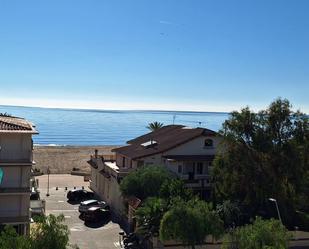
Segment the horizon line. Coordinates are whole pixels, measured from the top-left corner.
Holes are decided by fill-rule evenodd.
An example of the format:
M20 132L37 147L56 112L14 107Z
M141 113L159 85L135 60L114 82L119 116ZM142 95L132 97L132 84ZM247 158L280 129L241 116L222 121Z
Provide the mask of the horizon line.
M182 112L193 113L210 113L225 114L229 114L233 111L230 112L218 111L203 111L183 110L176 110L156 109L111 109L91 108L84 108L64 107L52 107L40 106L36 106L28 105L30 106L24 105L10 105L0 104L0 106L5 107L11 107L30 108L50 109L59 110L67 110L78 111L82 111L105 112L103 111L110 112L173 112L178 113Z

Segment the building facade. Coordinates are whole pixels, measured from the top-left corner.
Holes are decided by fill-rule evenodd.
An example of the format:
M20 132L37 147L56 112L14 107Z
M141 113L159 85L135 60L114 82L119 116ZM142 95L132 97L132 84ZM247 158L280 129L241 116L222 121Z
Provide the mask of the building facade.
M210 174L212 167L212 163L217 152L219 152L218 147L222 138L216 132L202 128L192 128L179 125L169 125L150 133L129 141L127 146L120 147L113 150L115 153L115 160L104 160L104 157L100 156L96 153L91 158L89 162L91 166L91 182L90 187L103 199L109 203L114 210L120 214L124 214L123 200L119 188L119 184L123 178L130 172L142 166L160 166L165 167L184 181L187 187L191 189L205 199L209 197L211 189Z
M32 150L33 148L32 135L38 133L35 129L34 125L27 121L21 118L2 116L0 116L0 169L1 173L0 182L0 226L2 227L8 224L14 226L19 234L29 234L29 229L30 219L29 214L31 185L30 187L31 168L34 163L33 160Z

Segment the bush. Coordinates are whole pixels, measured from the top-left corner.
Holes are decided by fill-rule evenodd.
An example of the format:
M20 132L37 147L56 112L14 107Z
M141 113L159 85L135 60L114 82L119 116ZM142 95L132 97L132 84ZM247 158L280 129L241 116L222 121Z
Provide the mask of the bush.
M271 220L264 220L258 216L253 224L248 225L238 228L234 230L228 235L226 237L221 248L224 249L235 249L233 248L242 249L287 249L289 240L292 236L279 220L269 219Z

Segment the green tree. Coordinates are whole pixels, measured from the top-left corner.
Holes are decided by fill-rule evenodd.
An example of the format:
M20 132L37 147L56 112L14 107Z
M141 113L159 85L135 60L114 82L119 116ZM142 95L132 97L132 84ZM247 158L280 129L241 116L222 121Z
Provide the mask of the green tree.
M141 207L137 209L135 213L138 223L138 227L139 233L146 235L147 234L151 234L157 236L159 232L160 222L164 214L174 202L175 198L178 200L190 201L193 197L192 191L185 187L184 181L176 178L166 180L162 184L159 193L159 197L151 197L146 199L143 203Z
M164 125L163 123L155 121L156 122L149 123L147 127L146 128L152 131L155 131L163 127Z
M241 211L237 203L236 203L229 200L225 201L221 204L217 205L216 210L220 217L224 222L225 227L227 228L231 228L235 226L239 223L239 219L241 214Z
M164 167L156 166L150 166L146 167L143 167L129 173L122 181L120 185L120 189L124 197L134 196L142 200L143 200L149 197L159 196L161 186L166 180L171 179L171 175Z
M184 181L178 178L172 178L174 179L170 179L164 182L163 183L160 189L160 194L159 192L160 197L164 199L169 203L176 197L178 197L185 201L189 201L189 200L193 199L194 196L192 190L187 188L185 185Z
M221 134L224 138L222 143L223 153L217 156L214 163L213 178L215 189L215 196L217 200L225 200L238 201L246 206L248 210L252 211L250 215L253 216L266 208L268 197L273 197L277 199L282 209L283 220L287 222L298 201L298 197L302 192L304 188L304 178L309 169L308 160L309 155L308 144L309 138L308 119L307 115L299 112L292 112L290 102L287 100L278 99L270 104L269 108L258 113L254 113L247 108L242 109L240 112L233 112L228 120L224 122Z
M55 216L51 214L46 217L40 217L36 220L36 224L31 231L32 245L31 249L42 249L40 248L49 249L66 249L68 245L69 239L69 234L68 227L63 223L64 219L64 215Z
M286 228L282 225L280 221L272 219L270 220L263 220L259 217L257 217L253 224L252 224L237 228L225 237L223 244L221 248L224 249L235 249L233 248L242 249L287 249L289 239L291 239L291 235Z
M9 249L7 248L14 249L32 249L31 246L31 242L27 237L21 236L18 235L15 230L12 226L6 226L0 235L0 249Z
M185 245L192 246L190 247L195 248L195 245L202 243L206 238L207 235L213 235L216 239L222 234L223 230L223 223L216 212L212 210L210 206L206 202L197 200L193 200L189 202L186 202L180 199L174 202L174 204L164 215L161 221L160 228L160 238L162 241L171 240L176 240L180 241Z
M135 216L137 220L138 227L138 231L139 233L144 235L149 234L156 236L158 235L160 224L160 222L164 214L167 209L167 205L166 201L160 198L156 197L149 197L151 198L147 198L140 208L136 209Z

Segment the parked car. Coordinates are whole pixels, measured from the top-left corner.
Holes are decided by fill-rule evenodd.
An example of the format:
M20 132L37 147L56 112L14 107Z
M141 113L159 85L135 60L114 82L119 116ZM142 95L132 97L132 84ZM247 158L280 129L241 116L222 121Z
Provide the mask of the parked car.
M79 210L80 213L83 214L88 211L89 208L94 207L98 207L103 209L110 210L110 208L106 202L102 201L100 201L92 199L93 200L87 200L80 203Z
M89 199L93 198L94 194L83 189L75 189L68 191L67 195L67 199L70 201L80 201Z
M92 206L94 207L90 207L84 214L84 218L85 222L99 222L109 217L110 215L110 211L109 209L105 209L100 207Z

